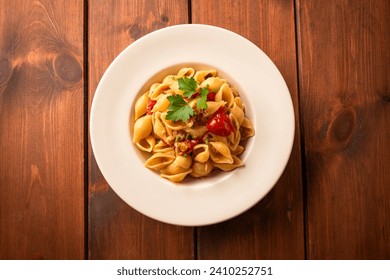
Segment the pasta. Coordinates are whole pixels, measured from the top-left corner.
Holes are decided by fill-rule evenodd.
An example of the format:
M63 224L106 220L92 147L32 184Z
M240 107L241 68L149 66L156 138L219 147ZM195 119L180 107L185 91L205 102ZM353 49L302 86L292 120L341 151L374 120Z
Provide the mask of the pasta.
M243 161L239 157L245 150L242 141L255 135L252 123L245 114L245 107L237 90L231 86L227 80L220 77L215 69L204 69L196 71L193 67L183 67L175 74L165 76L161 82L153 83L146 92L142 93L135 102L134 109L133 142L140 151L147 153L149 156L145 162L146 167L159 173L162 177L177 183L183 181L188 175L195 178L207 177L216 169L221 171L228 172L244 165Z

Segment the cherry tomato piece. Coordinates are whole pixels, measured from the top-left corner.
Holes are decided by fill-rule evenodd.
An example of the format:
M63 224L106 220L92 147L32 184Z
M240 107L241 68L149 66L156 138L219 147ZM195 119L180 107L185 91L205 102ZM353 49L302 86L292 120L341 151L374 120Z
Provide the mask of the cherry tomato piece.
M206 125L207 130L210 132L220 136L226 136L230 135L230 133L234 132L234 128L231 121L229 117L227 116L225 107L220 107L209 120Z
M215 99L216 93L214 92L209 92L207 96L207 100L210 101L215 101Z
M154 106L157 102L158 101L154 100L148 99L147 108L147 114L150 115L153 113L152 110Z

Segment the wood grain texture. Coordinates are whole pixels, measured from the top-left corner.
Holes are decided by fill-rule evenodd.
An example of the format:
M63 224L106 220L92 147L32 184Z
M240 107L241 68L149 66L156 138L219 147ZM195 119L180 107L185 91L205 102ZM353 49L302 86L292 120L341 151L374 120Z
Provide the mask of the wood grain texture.
M83 1L12 1L0 0L0 167L0 259L84 259L84 223L83 124L83 47Z
M305 258L304 249L304 236L300 146L299 135L299 124L296 120L296 133L295 142L290 160L282 176L272 191L259 203L249 211L234 219L220 224L199 228L198 233L198 259L301 259ZM298 101L296 59L294 15L294 1L217 1L195 0L192 3L192 22L210 24L226 28L242 35L253 42L269 55L280 70L288 85L294 105L297 121L298 119Z
M390 31L390 1L314 1L298 0L299 28L299 63L301 96L300 100L307 158L307 210L308 220L307 235L308 259L390 259L390 148L389 144L390 134Z
M89 258L94 259L192 259L194 255L194 248L193 237L194 229L169 225L161 223L146 217L132 209L119 198L108 185L100 172L90 149L89 170ZM114 58L126 47L137 39L154 30L170 25L188 22L188 10L187 1L180 0L158 1L135 0L127 1L95 1L89 1L89 98L91 102L98 83L103 73Z

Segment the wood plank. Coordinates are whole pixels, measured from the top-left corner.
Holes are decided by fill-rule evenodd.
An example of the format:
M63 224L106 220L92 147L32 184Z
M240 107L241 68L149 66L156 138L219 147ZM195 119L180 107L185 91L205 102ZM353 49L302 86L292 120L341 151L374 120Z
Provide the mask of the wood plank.
M251 210L232 220L216 225L199 228L198 237L198 259L304 259L303 203L302 198L301 164L299 133L299 124L296 120L296 133L295 142L290 160L286 169L276 186L266 197ZM298 104L294 15L294 1L223 1L193 0L192 5L192 23L204 23L224 27L242 35L253 42L270 56L282 73L289 87L293 101L297 120L298 120Z
M390 1L312 1L298 0L300 39L299 57L301 103L307 161L308 259L390 259L390 173L390 125L390 52Z
M90 149L89 168L89 255L90 259L192 259L194 254L193 233L193 228L178 227L161 223L146 217L132 209L119 198L108 185L99 171L91 150ZM128 1L89 1L89 101L91 102L99 80L110 63L123 49L140 37L154 30L170 25L188 22L188 12L187 1L181 0L157 1L136 0Z
M84 259L84 192L83 137L84 127L83 106L84 102L83 85L83 1L77 1L14 1L0 0L0 158L0 186L1 190L0 203L0 259Z

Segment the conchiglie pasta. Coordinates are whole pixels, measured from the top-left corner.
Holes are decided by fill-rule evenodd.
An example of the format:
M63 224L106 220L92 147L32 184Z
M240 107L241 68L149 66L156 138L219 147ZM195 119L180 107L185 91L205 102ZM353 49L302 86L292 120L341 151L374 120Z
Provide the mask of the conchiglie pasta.
M215 113L221 106L225 106L226 102L224 101L208 101L207 103L207 107L204 111L205 115L209 116Z
M213 164L208 161L207 161L203 163L199 162L194 162L192 169L192 172L189 174L193 177L199 178L200 177L204 177L209 175L213 169Z
M190 77L194 76L195 72L194 68L190 67L185 67L187 68L183 68L178 71L177 76L179 78L186 77Z
M235 97L234 99L234 103L243 110L244 110L244 104L242 103L242 99L239 97Z
M194 156L194 160L201 163L204 163L208 161L210 156L209 145L205 144L199 144L195 146L193 150Z
M156 140L153 136L149 135L148 137L142 139L138 142L136 144L138 148L142 151L148 152L152 152L153 149L155 145L156 141Z
M160 94L164 93L164 91L169 89L170 87L170 85L168 84L159 84L154 90L150 90L149 93L148 97L153 100L157 100Z
M155 153L145 162L145 166L151 169L157 170L158 171L164 168L169 165L175 160L175 156L170 154L162 153Z
M215 101L224 101L226 102L226 106L229 108L233 105L234 101L234 96L230 87L227 83L224 83L220 88L217 93L215 97Z
M167 131L161 119L161 113L159 112L155 112L157 113L153 114L152 122L154 135L159 139L165 139L167 136Z
M162 120L165 126L166 127L172 130L183 130L187 128L192 126L192 124L183 122L181 121L174 122L166 119L165 116L167 115L162 115Z
M227 143L232 151L236 149L240 142L241 141L240 124L237 118L234 114L230 114L230 118L233 126L234 128L234 132L233 132L228 136L227 137Z
M176 183L179 183L184 180L186 176L192 172L191 168L190 170L186 170L179 172L173 174L167 173L163 170L160 175L162 177Z
M183 95L182 89L181 91L179 88L179 86L177 82L173 83L169 85L169 89L173 94L174 95Z
M175 153L174 148L169 145L165 142L163 141L159 141L158 143L154 145L152 152L155 153L163 153L168 154L175 155Z
M215 77L217 75L217 71L215 69L211 69L209 70L205 70L197 71L194 76L194 78L198 83L202 83L205 79L211 77Z
M136 143L140 141L140 140L149 136L152 131L153 128L152 123L152 116L150 115L144 115L136 120L134 126L134 131L133 142Z
M227 137L228 141L228 145L231 151L235 150L239 144L241 140L241 134L239 130L236 130L228 136Z
M220 77L212 77L208 78L201 83L200 87L208 87L209 90L215 92L217 92L226 81L225 79L221 79Z
M252 124L248 118L244 118L244 119L240 128L241 134L241 139L244 140L249 138L253 136L254 136L255 132Z
M214 163L214 165L215 167L220 169L224 171L230 171L242 166L243 164L243 163L238 157L233 155L232 157L233 161L232 163Z
M152 110L152 112L165 112L168 108L170 104L167 98L169 96L166 94L161 94L157 99L155 104Z
M254 135L254 129L252 124L245 114L245 107L237 90L229 84L227 80L219 76L216 69L206 69L196 70L192 67L183 67L176 72L165 75L162 81L156 81L150 85L147 91L142 93L134 104L133 142L140 151L150 154L144 163L146 167L158 173L161 177L176 183L182 182L189 175L194 178L198 178L210 176L215 172L229 172L245 164L239 157L245 150L242 141Z
M245 148L242 146L239 145L236 147L237 148L231 151L232 156L235 155L237 156L238 155L242 154L244 152Z
M174 83L177 78L177 76L175 75L168 75L162 80L164 81L161 83L166 84L170 85Z
M232 116L233 115L236 119L238 128L242 123L245 117L245 115L243 109L235 102L234 102L232 107L230 111Z
M147 107L149 91L146 91L142 96L138 98L135 104L135 120L136 120L140 117L146 114L147 112Z
M180 156L180 155L176 157L174 161L165 168L161 170L161 176L175 182L179 182L183 180L184 179L186 175L190 174L192 171L191 167L192 163L192 159L189 157Z
M231 154L230 149L225 143L221 142L210 142L211 147L210 148L210 156L211 160L215 163L229 163L229 164L233 163L233 160Z
M207 128L205 126L201 126L199 125L197 126L184 128L184 131L188 134L193 138L198 138L202 137L206 132L207 134Z
M177 157L176 155L175 161L172 163L184 169L189 169L191 167L192 163L192 159L191 157L178 155Z

